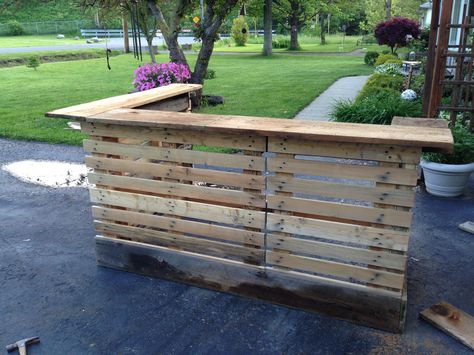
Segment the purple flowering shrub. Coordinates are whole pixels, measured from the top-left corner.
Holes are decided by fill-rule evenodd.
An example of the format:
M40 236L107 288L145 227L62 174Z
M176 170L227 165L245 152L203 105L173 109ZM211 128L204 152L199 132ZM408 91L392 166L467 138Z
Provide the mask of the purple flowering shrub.
M143 91L162 86L168 85L172 83L183 83L191 78L191 74L187 66L179 63L167 62L168 63L154 64L148 63L135 70L134 75L135 76L133 84L137 91Z
M407 18L395 17L394 18L378 24L375 29L375 33L374 33L379 45L388 45L393 53L400 47L405 47L408 43L408 39L410 35L414 39L419 39L420 33L419 24L415 21Z

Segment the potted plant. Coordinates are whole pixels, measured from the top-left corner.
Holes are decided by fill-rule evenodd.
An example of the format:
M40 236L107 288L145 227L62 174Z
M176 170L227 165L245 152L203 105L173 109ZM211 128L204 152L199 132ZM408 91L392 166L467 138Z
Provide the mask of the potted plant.
M459 121L451 128L454 140L454 151L451 153L424 153L421 164L424 173L426 189L432 195L444 197L453 197L461 195L466 188L468 183L470 174L474 171L474 133L470 131L468 124Z

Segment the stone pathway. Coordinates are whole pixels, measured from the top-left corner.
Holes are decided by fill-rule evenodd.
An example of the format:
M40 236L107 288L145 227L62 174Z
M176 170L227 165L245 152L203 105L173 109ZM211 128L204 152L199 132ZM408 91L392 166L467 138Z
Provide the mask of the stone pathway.
M332 108L335 102L341 100L351 100L355 98L370 76L354 76L352 77L345 77L338 80L333 84L304 109L295 116L296 119L306 120L329 121Z

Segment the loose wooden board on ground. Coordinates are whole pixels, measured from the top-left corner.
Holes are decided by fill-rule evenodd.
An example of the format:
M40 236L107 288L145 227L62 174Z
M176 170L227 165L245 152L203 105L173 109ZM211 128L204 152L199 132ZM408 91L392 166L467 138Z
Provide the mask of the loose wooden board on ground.
M442 301L420 312L421 318L458 340L465 345L474 351L474 317L462 311L446 302Z

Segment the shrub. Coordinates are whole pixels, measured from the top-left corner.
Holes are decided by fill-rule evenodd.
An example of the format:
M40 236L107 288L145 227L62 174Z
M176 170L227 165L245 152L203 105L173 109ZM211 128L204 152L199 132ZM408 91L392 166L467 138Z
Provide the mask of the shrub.
M207 69L206 74L204 78L204 79L208 80L216 78L216 74L215 70L211 69Z
M376 27L374 33L379 45L387 45L391 48L391 52L394 53L398 48L407 46L407 36L411 36L415 39L419 39L420 33L419 24L415 21L407 18L399 17L395 17L380 23Z
M389 60L395 60L399 58L396 55L392 54L380 54L377 58L374 64L376 66L378 66L384 64Z
M376 67L374 71L375 73L393 75L401 75L402 73L402 69L400 65L396 64L384 64Z
M290 39L286 37L277 37L272 39L272 48L276 49L281 48L289 48L290 46Z
M132 85L139 91L143 91L162 86L168 85L172 83L182 83L187 81L191 76L189 69L186 65L171 62L156 64L145 64L134 71L135 78Z
M452 154L440 153L423 153L423 158L428 161L445 164L468 164L474 161L474 133L470 131L468 122L464 123L460 120L458 120L455 126L451 128L454 140L454 150Z
M397 58L398 59L389 59L383 64L395 64L401 67L403 63L403 61Z
M365 54L364 59L364 63L371 66L374 66L375 62L379 56L380 54L377 52L373 51L369 51Z
M410 89L414 90L417 93L418 97L423 97L423 93L425 80L424 79L424 75L416 75L412 77L410 85Z
M364 92L368 90L373 88L377 88L381 89L382 88L394 90L398 94L403 90L404 86L404 79L401 75L396 75L380 74L376 73L371 76L366 83L363 88L359 96L365 96Z
M231 33L232 37L236 44L236 46L245 46L246 42L247 42L248 36L249 28L244 16L239 16L233 20L233 24L232 26Z
M32 56L27 59L26 66L29 68L33 68L35 71L40 65L40 60L38 56Z
M385 92L381 92L377 94L368 96L364 96L353 101L347 100L340 101L335 104L332 113L332 117L338 122L364 123L371 124L383 124L387 125L391 124L393 116L412 117L416 117L421 115L421 103L417 101L406 101L401 99L399 93L393 93L388 90Z
M17 36L24 35L26 32L22 24L15 20L12 20L8 22L7 25L8 31L7 29L7 34L11 36Z

